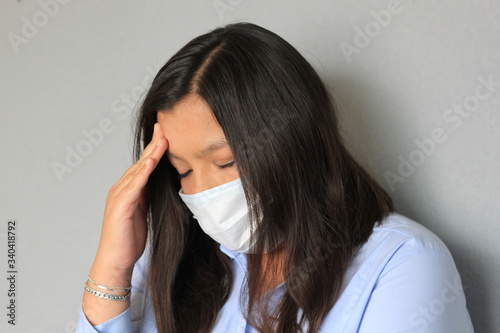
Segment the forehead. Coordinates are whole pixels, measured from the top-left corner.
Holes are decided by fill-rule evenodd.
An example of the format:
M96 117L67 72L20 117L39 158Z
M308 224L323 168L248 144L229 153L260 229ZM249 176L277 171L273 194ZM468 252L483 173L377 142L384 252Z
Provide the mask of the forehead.
M157 112L157 120L160 125L164 135L170 144L168 150L174 154L189 154L204 147L207 143L226 138L221 126L218 123L209 106L199 97L195 95L190 95L179 102L171 109L163 111Z

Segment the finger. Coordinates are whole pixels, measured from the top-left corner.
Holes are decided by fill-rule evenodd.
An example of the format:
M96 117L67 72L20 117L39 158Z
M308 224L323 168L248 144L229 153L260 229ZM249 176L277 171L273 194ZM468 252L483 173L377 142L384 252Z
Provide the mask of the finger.
M168 142L164 138L160 138L150 155L141 160L137 162L126 172L122 178L115 187L118 192L120 192L130 183L134 181L134 178L139 177L141 178L145 175L146 178L144 184L147 180L149 176L156 166L165 152L168 146ZM146 166L146 163L151 163L153 167ZM143 174L146 169L150 173ZM135 187L131 185L130 189L135 189Z
M168 141L164 137L160 137L156 142L156 145L152 149L149 155L145 156L140 160L135 163L126 173L127 174L124 178L125 180L129 178L134 176L140 170L148 158L152 158L156 161L158 161L162 158L166 151L168 147Z
M120 191L120 204L127 206L131 204L137 204L140 200L141 195L146 184L148 180L149 176L156 166L157 162L153 158L147 157L139 170L131 177L127 183L123 185Z
M160 126L159 123L155 123L154 126L152 139L151 141L146 147L141 155L140 160L148 156L152 153L156 146L159 140L160 140L165 137L164 136Z
M154 166L150 170L147 178L154 169L163 156L166 151L168 147L168 141L164 138L160 138L156 145L149 156L147 156L142 160L137 162L136 165L125 178L123 182L128 183L137 175L142 172L143 172L143 168L146 163L150 163ZM150 158L154 161L149 161Z
M151 159L147 159L137 174L126 182L119 183L115 186L110 198L108 198L109 202L113 202L112 206L114 213L120 215L124 214L128 216L134 211L139 203L143 188L147 181L150 170L147 169L151 167ZM142 185L142 188L137 189L134 187Z
M169 145L167 139L164 137L159 137L157 141L155 146L151 152L148 157L151 157L157 161L158 161L162 158L166 151Z
M128 169L124 173L115 186L115 187L122 188L119 184L124 182L125 184L129 182L129 178L133 176L142 166L145 160L148 156L152 156L159 160L164 153L167 148L163 146L159 147L158 146L164 144L164 143L160 141L167 141L163 134L158 123L155 123L152 141L148 145L144 151L139 159Z
M144 149L139 159L140 160L144 158L150 154L156 144L156 138L158 130L158 123L155 123L153 127L153 132L151 140L148 144Z

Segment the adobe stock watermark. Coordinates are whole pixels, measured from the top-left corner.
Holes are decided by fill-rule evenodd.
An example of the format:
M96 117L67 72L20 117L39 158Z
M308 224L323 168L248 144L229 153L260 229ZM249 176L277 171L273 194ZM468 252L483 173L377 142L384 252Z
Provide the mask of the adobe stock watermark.
M383 9L377 12L373 10L370 13L373 19L369 21L364 25L363 29L358 26L353 27L355 33L351 44L343 41L339 44L339 46L348 64L351 63L354 54L359 55L361 51L367 47L371 42L375 38L381 33L383 29L387 28L393 20L393 16L402 13L403 8L399 0L390 0L387 5L387 9Z
M464 119L468 118L476 112L480 104L492 96L500 85L500 81L496 81L490 74L487 79L482 76L477 77L478 84L471 95L467 96L459 103L455 103L443 112L442 117L445 123L449 124L450 130L446 130L442 127L436 127L431 132L430 137L419 139L413 141L416 147L406 156L400 155L398 157L399 164L396 172L389 171L385 171L383 175L388 186L393 193L396 189L396 185L405 181L405 179L413 175L417 167L423 165L427 159L437 151L438 146L447 140L451 131L455 131L459 129L463 123Z
M116 129L116 119L113 120L111 117L103 117L94 128L81 130L81 135L82 139L75 144L65 146L65 157L61 160L54 160L51 164L54 173L60 182L64 181L64 176L71 173L82 164L85 158L92 154L95 148L101 145L105 138ZM133 86L128 94L123 94L112 102L110 107L113 114L120 120L122 120L130 116L137 103L146 91L160 66L158 63L156 71L148 65L146 68L147 73L143 78L140 84Z
M231 12L235 10L236 7L240 5L243 1L244 0L213 0L212 4L221 21L224 21L224 17L227 12Z
M445 312L447 307L459 299L464 295L464 289L457 275L453 281L445 280L444 283L445 287L442 288L438 296L425 305L420 307L416 311L412 313L408 319L409 323L413 328L406 333L423 332L425 332L429 325Z
M61 6L67 4L72 0L40 0L38 2L39 10L34 13L30 19L24 16L21 18L22 24L20 31L20 34L13 32L6 34L12 48L16 54L20 52L19 46L28 44L30 40L36 37L41 29L47 25L53 17L55 17L60 11Z

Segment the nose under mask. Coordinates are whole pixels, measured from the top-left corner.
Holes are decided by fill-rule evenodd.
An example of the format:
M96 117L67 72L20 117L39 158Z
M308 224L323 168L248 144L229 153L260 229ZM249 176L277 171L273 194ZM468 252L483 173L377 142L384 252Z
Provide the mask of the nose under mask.
M205 191L193 194L184 194L181 187L179 195L183 201L190 210L204 232L216 241L231 250L237 252L248 253L255 244L251 244L251 225L248 216L248 206L243 187L240 178L235 180L212 188Z

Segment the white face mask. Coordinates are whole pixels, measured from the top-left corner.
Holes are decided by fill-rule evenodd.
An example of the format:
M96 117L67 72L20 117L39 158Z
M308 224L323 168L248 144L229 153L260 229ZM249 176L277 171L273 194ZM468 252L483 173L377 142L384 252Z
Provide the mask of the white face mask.
M205 191L193 194L184 194L182 188L179 192L180 197L193 214L195 218L204 232L216 241L232 251L248 253L254 244L250 244L250 223L248 217L248 207L243 187L240 178L235 180L212 188Z

